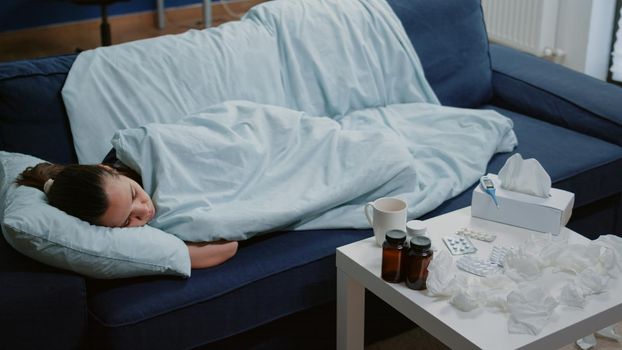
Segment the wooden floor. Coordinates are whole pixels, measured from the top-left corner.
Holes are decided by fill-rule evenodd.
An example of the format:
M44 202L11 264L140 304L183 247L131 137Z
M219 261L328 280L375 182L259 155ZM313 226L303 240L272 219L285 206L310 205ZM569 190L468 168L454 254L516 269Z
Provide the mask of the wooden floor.
M90 20L8 32L0 32L0 61L7 61L70 53L82 50L97 48L100 44L100 19ZM155 11L109 17L109 21L111 29L112 43L116 44L168 34L175 34L184 32L190 29L203 29L201 4L182 8L170 8L166 10L166 24L163 30L157 29L157 15ZM212 26L217 26L222 23L238 19L226 11L222 4L214 3L212 10ZM229 3L229 10L234 14L243 14L253 6L266 0L243 0Z

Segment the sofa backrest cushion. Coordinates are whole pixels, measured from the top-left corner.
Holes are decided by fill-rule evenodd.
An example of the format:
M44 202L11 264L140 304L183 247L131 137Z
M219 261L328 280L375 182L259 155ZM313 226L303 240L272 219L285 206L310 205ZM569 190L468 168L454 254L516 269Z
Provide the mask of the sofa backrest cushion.
M427 79L443 105L471 108L476 107L488 101L492 95L492 74L488 46L487 34L484 23L480 0L387 0L400 19L422 63Z
M30 154L57 163L76 163L77 159L73 145L67 117L60 93L68 72L74 60L76 55L61 56L6 63L0 63L0 150Z

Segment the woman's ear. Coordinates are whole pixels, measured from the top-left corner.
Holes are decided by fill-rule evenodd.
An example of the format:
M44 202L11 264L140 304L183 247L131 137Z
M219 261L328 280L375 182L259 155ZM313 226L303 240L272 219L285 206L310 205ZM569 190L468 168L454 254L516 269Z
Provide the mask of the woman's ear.
M96 166L112 174L118 174L118 173L115 169L108 165L104 164L97 164Z

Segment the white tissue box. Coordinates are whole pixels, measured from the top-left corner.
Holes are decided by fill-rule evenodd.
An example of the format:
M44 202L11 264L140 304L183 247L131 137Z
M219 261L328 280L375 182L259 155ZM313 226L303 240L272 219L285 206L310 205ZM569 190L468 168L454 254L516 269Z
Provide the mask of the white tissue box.
M505 190L501 188L499 178L495 175L489 175L495 186L499 208L496 207L491 197L478 185L473 192L471 214L472 216L488 220L525 228L536 231L558 234L570 218L574 202L574 194L567 191L551 188L550 192L551 196L547 198L543 198L527 194Z

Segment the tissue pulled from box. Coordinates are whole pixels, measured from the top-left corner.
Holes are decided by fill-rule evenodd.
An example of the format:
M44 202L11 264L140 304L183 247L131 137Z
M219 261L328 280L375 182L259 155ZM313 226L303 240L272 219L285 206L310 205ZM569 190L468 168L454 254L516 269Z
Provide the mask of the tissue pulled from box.
M501 187L507 190L517 192L533 195L545 198L550 196L551 183L551 179L549 175L538 161L532 158L528 159L523 159L520 153L516 153L509 158L499 172L498 176L501 181Z

